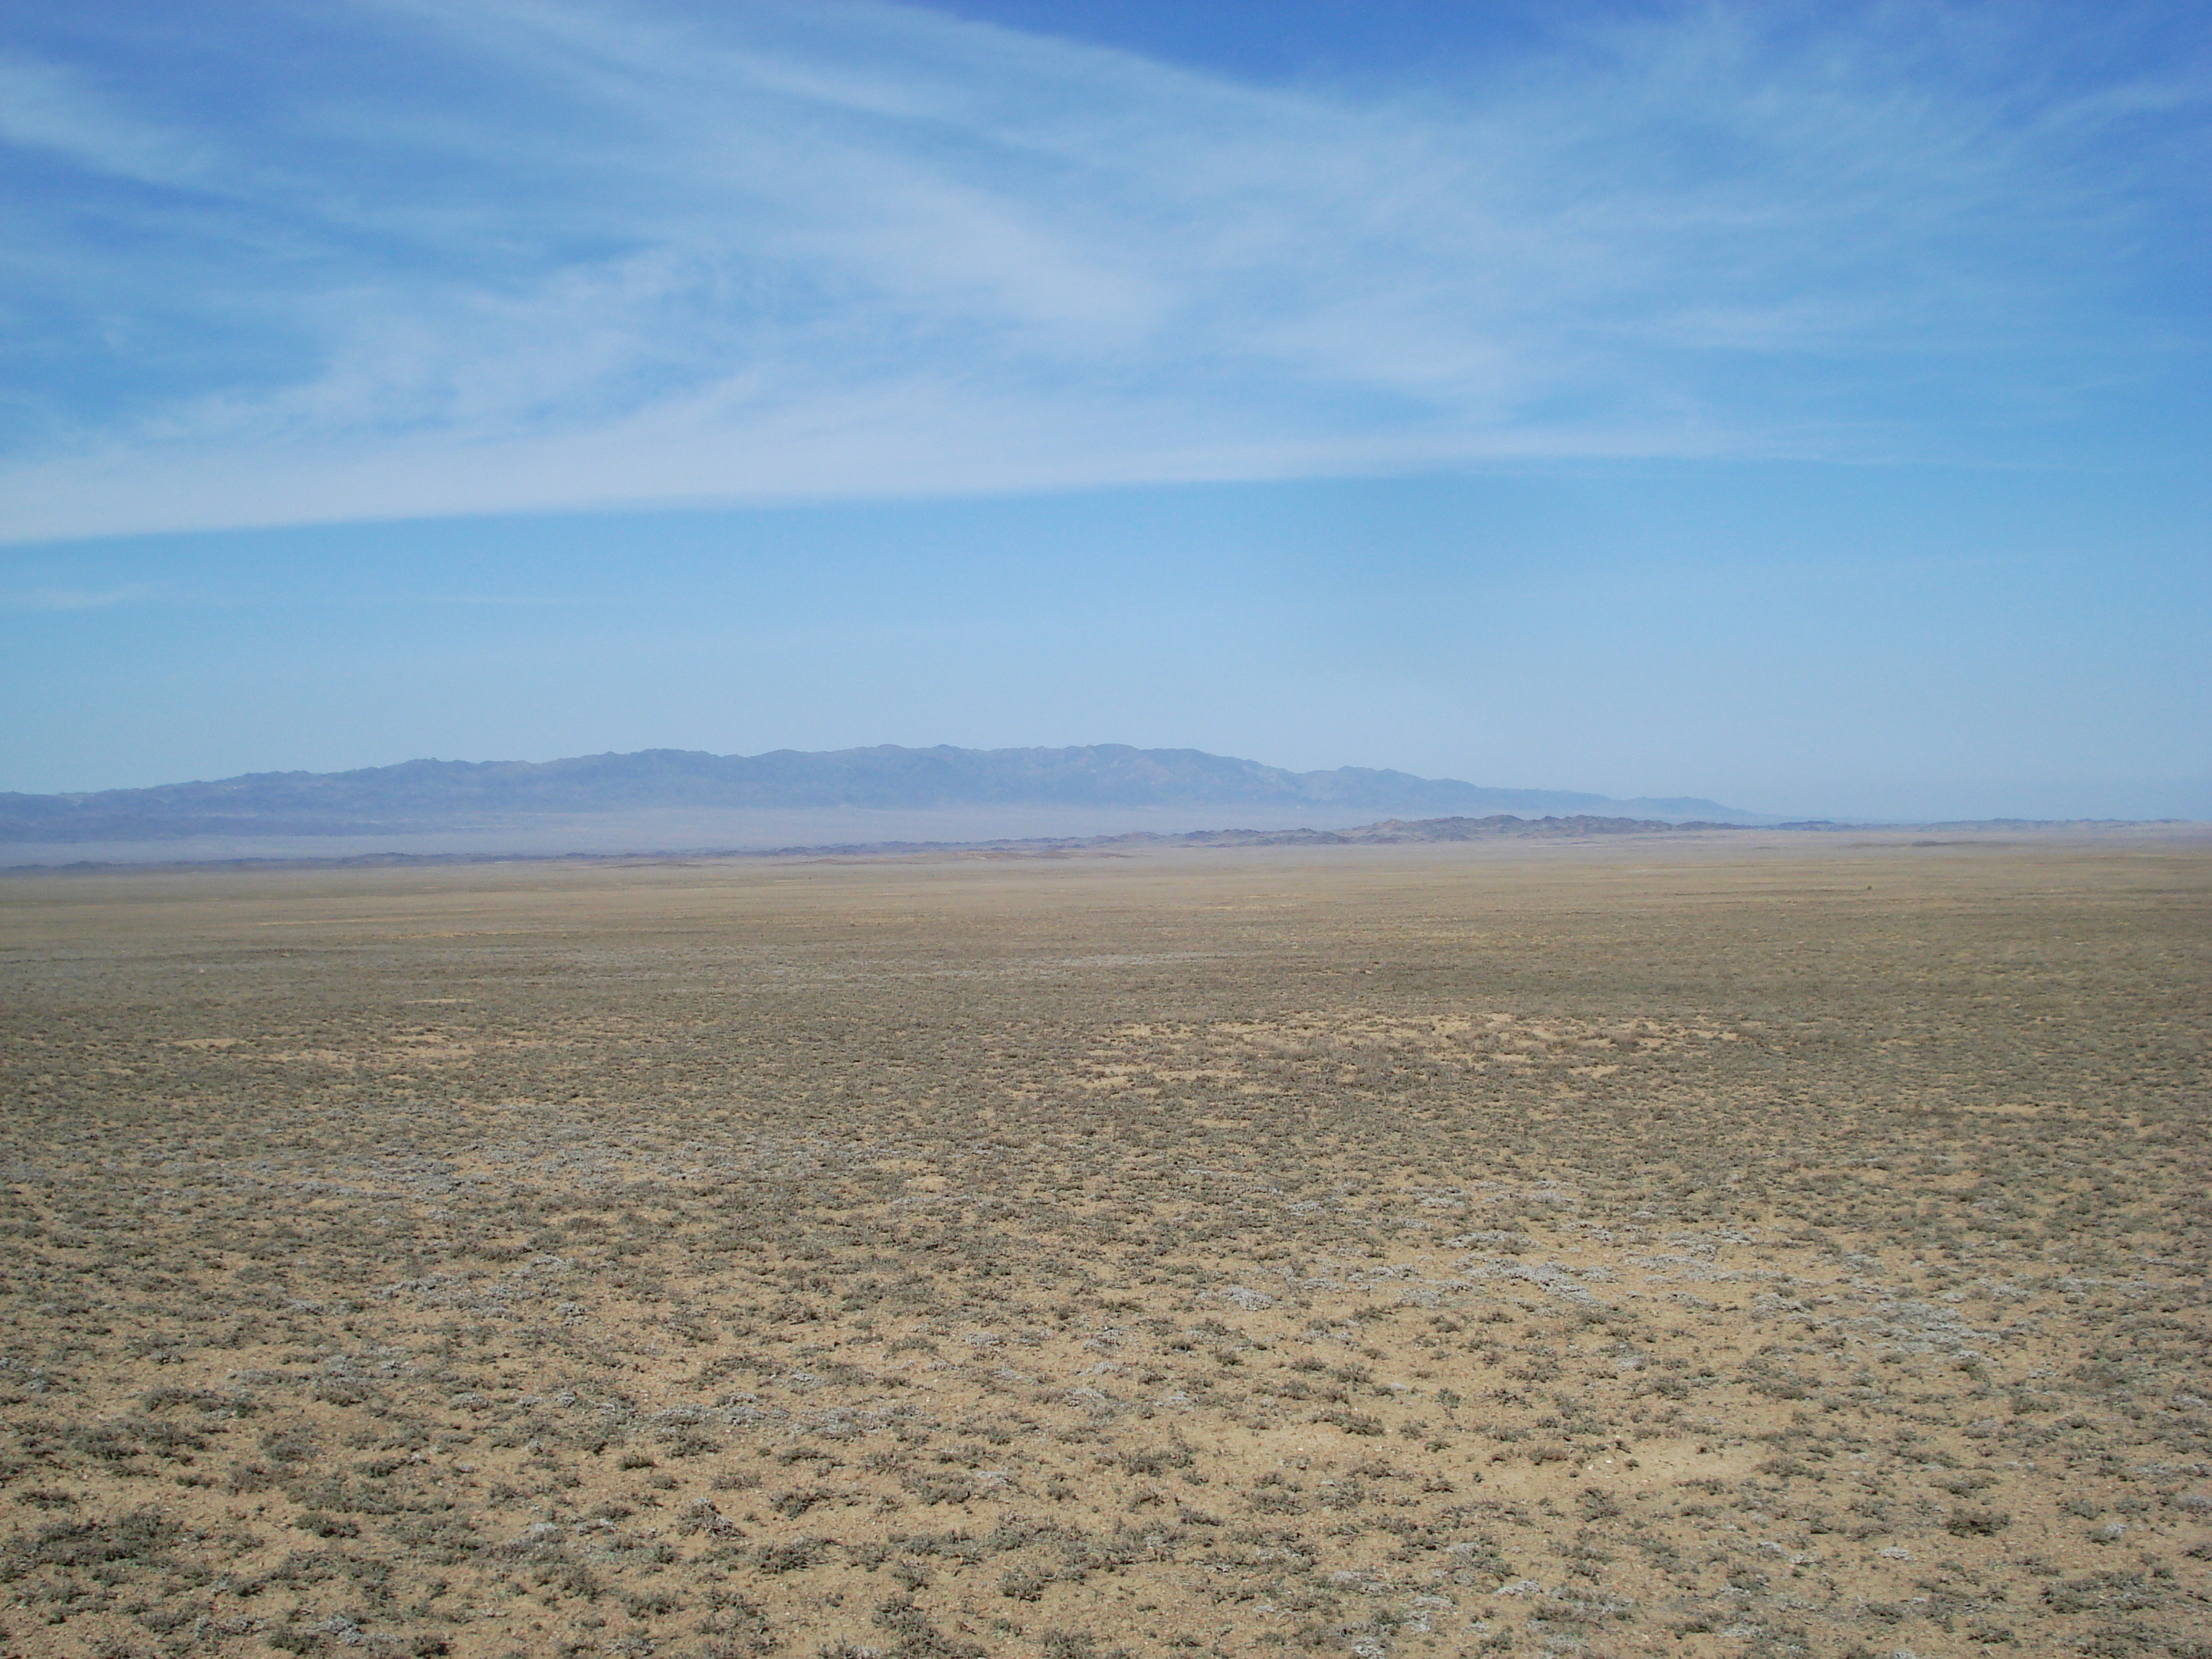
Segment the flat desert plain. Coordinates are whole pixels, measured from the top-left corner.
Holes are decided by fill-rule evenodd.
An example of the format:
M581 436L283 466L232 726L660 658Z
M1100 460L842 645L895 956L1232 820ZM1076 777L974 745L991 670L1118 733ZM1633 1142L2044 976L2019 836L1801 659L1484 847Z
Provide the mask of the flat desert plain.
M2212 1654L2206 1025L2212 843L2185 832L1996 837L1737 833L1562 845L18 876L0 884L6 1051L0 1346L0 1651L23 1655L888 1656L1971 1655Z

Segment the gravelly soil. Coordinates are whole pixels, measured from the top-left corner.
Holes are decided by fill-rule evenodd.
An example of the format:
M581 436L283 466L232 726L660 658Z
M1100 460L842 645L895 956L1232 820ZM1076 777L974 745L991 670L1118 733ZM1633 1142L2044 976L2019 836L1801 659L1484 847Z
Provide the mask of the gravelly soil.
M1741 835L1585 848L1166 854L1133 858L36 877L0 884L7 1109L0 1154L0 1650L25 1654L1208 1655L2212 1653L2212 1376L2208 1376L2206 1023L2212 848L2185 836L1918 846Z

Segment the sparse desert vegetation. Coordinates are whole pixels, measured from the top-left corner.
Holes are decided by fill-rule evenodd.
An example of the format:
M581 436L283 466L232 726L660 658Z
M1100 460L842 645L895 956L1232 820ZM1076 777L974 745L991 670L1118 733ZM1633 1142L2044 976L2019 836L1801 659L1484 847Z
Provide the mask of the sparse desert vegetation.
M5 1245L0 1291L0 1648L11 1654L165 1655L1205 1656L2212 1654L2212 1374L2208 1374L2206 996L2212 848L2187 836L1859 841L1748 834L1565 847L1263 849L1099 857L41 875L5 884Z

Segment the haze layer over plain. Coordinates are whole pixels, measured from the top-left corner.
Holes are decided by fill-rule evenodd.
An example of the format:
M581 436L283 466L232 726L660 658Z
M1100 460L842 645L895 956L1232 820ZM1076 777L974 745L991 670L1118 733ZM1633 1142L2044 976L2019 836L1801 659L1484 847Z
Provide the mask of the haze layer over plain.
M2212 861L2201 838L1762 844L1736 836L1596 848L1349 849L829 864L23 878L5 883L9 1318L0 1357L9 1646L26 1650L815 1653L1440 1653L1569 1647L1620 1653L2190 1652L2207 1626L2204 994Z

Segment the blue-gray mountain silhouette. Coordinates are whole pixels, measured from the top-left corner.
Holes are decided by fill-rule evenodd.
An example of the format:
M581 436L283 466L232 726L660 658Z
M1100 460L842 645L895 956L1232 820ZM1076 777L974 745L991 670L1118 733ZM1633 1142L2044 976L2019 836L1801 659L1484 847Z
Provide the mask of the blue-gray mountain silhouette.
M991 805L1177 806L1293 806L1401 813L1622 813L1648 818L1763 823L1759 816L1699 799L1616 799L1577 792L1487 787L1389 770L1350 767L1302 773L1189 749L1152 750L1102 744L1081 747L982 750L882 745L823 752L783 750L750 757L665 749L532 763L421 760L340 773L283 772L84 794L0 794L0 840L49 842L170 839L216 835L344 835L434 830L545 813L575 814L674 807L726 809L915 808Z

